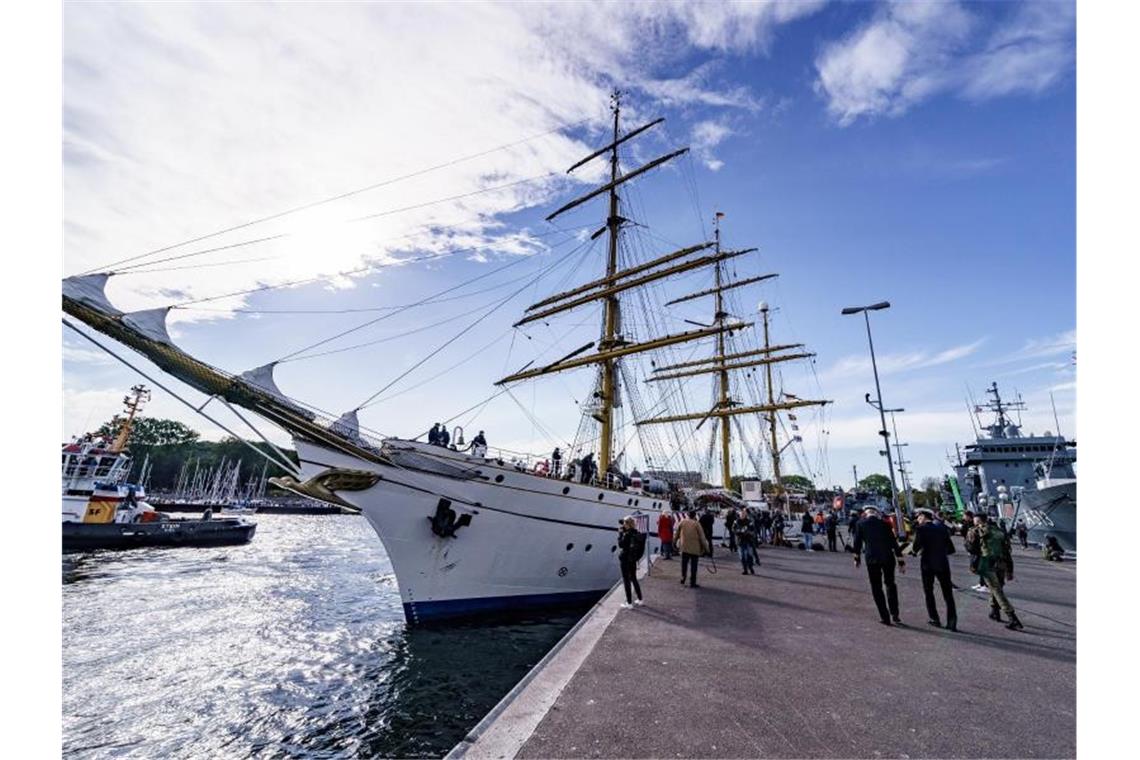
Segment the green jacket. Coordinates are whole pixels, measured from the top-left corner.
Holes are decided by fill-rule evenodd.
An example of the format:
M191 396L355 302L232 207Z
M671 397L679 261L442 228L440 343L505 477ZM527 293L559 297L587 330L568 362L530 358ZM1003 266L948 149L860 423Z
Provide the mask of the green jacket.
M1013 562L1010 542L1008 537L999 527L992 525L976 526L970 532L968 538L968 548L969 554L979 555L978 574L984 574L992 570L1000 576L1013 575Z

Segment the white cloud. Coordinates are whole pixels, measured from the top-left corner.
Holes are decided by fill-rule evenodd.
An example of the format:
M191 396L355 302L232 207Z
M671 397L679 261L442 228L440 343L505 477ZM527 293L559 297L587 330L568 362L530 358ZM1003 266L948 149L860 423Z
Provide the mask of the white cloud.
M816 60L816 91L826 99L829 112L842 125L847 126L861 117L896 116L937 93L952 92L974 101L1024 92L1038 93L1061 79L1073 67L1075 7L1070 3L1033 2L1017 7L985 37L979 18L957 2L904 3L892 2L878 9L867 23L839 41L827 45Z
M716 171L723 167L723 161L717 159L712 150L726 139L733 134L733 130L721 121L705 120L695 123L692 129L691 144L694 151L704 164L712 171Z
M971 343L951 347L935 353L925 350L920 350L902 353L876 355L876 362L880 376L927 368L952 362L973 354L986 341L985 337ZM860 378L872 372L872 365L869 355L849 355L839 359L829 368L820 373L821 381L838 381L855 376Z
M1076 349L1076 329L1069 329L1053 335L1030 339L1026 340L1022 347L999 358L984 366L992 366L1015 363L1025 361L1074 354ZM1071 361L1063 363L1063 366L1071 366Z
M756 110L760 100L739 86L717 86L714 66L662 77L658 66L686 49L744 52L764 49L778 25L813 12L821 3L669 3L611 4L342 4L69 4L65 9L65 271L73 273L462 157L587 119L602 124L611 83L632 87L631 118L648 109L643 93L672 105ZM127 310L323 275L336 287L350 287L352 279L332 277L405 253L484 245L506 254L530 253L543 243L524 233L507 232L500 219L506 213L548 202L564 181L564 169L594 146L562 133L552 133L501 151L163 254L175 255L279 235L278 239L163 264L155 268L193 267L113 278L108 289L113 303ZM179 312L177 319L218 318L218 312ZM231 308L243 303L237 296L210 305Z

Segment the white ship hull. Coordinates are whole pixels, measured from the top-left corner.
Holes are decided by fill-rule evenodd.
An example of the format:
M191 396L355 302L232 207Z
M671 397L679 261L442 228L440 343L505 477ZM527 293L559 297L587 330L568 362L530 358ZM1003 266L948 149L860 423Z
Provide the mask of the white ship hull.
M395 572L407 621L416 623L488 613L593 602L621 578L616 553L618 520L638 512L649 515L648 525L653 542L657 516L669 503L661 497L632 491L621 492L527 473L499 460L485 459L420 443L389 441L383 450L393 465L370 462L298 439L296 445L306 479L338 467L377 473L381 479L364 491L338 490L336 495L361 510L382 541ZM442 537L433 532L431 520L443 498L459 516L470 515L470 524L459 528L453 537Z

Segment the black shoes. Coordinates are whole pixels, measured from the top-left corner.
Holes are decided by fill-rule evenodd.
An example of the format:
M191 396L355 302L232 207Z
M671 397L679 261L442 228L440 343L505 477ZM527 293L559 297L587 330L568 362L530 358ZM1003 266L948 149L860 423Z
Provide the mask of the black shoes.
M1015 614L1010 614L1010 621L1006 627L1011 630L1017 631L1019 630L1023 630L1024 626L1020 621Z
M903 623L898 615L894 615L896 616L892 616L892 620L895 625L900 625Z
M953 632L957 632L957 621L947 622L946 629Z
M992 609L989 615L989 618L998 622L1002 621L1000 610L996 609Z
M886 619L880 619L880 623L886 626L892 626L892 624L890 620Z
M929 620L928 623L929 625L937 628L941 628L942 626L940 621L938 620Z
M699 584L695 583L690 583L690 588L696 588L700 587Z

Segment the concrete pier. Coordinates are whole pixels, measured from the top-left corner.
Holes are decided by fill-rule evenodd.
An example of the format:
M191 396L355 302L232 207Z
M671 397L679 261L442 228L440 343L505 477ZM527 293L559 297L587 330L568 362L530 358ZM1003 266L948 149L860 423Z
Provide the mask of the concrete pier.
M1026 629L1015 633L988 618L988 597L968 589L975 583L959 540L953 563L960 632L954 633L927 625L917 558L898 579L903 627L881 626L871 598L865 570L854 568L850 554L763 547L757 576L743 576L735 556L718 547L715 574L704 559L696 590L679 585L680 560L656 562L642 584L645 606L619 610L624 597L619 584L451 754L469 757L691 757L760 758L1075 757L1076 748L1076 563L1045 563L1036 552L1015 550L1015 579L1006 589Z

